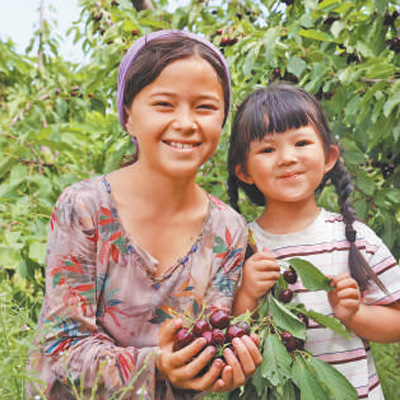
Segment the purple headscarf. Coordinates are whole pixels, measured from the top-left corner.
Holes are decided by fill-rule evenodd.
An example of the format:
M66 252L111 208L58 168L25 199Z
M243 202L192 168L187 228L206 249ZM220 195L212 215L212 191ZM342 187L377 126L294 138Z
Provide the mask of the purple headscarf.
M160 31L152 32L136 40L126 53L120 65L119 69L117 87L117 106L120 123L125 130L124 111L124 105L123 105L125 86L125 80L132 64L140 52L146 45L149 42L156 39L174 36L180 36L189 38L199 42L211 49L219 59L224 68L229 86L229 103L230 101L231 92L229 71L225 59L219 50L211 43L206 39L196 34L189 32L178 30L162 30ZM224 122L228 116L226 114L224 120Z

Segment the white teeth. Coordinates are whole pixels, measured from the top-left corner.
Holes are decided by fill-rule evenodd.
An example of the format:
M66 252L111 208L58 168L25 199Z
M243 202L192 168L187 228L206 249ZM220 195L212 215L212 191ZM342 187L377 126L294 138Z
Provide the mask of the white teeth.
M193 148L197 146L196 144L191 144L176 142L168 142L169 145L176 148L183 149L189 149Z

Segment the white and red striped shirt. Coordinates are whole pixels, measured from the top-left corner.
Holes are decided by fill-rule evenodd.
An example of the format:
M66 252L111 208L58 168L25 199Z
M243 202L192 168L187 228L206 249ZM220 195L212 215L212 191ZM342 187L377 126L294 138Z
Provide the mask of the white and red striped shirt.
M328 276L334 276L343 272L349 272L348 261L349 242L345 239L345 226L343 222L343 216L322 209L318 216L308 228L302 231L288 234L271 234L265 231L254 221L249 224L258 248L269 247L277 259L288 259L294 257L302 258L310 262ZM351 382L358 392L359 399L378 400L384 399L368 341L352 334L350 340L344 339L330 329L321 326L311 320L307 333L307 340L306 347L314 356L331 364L337 369ZM366 225L357 221L353 225L357 232L356 245L372 268L386 287L389 294L382 292L373 281L369 283L364 299L365 304L383 305L392 303L400 299L400 269L395 259L380 238ZM294 301L303 303L308 308L327 315L333 315L326 293L322 291L309 292L299 281L289 287L295 291Z

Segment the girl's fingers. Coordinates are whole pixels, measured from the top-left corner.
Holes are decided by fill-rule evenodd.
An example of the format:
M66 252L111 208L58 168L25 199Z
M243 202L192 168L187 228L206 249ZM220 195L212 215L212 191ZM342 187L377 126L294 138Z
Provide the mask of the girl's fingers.
M268 260L260 257L259 259L253 261L253 267L255 270L266 271L266 270L271 271L280 272L280 267L278 263L276 261L272 260Z
M223 392L231 390L234 388L233 381L233 372L232 368L228 365L226 365L223 369L220 378L207 390L210 392Z
M249 336L245 335L241 337L241 339L244 343L246 345L247 349L251 356L253 361L257 368L262 363L263 359L262 355L259 350L257 346L259 343L259 338L257 344L251 336ZM253 334L255 336L258 338L258 336Z
M204 348L207 343L206 338L197 338L191 343L187 346L173 353L171 357L171 368L178 368L186 364L190 360L198 355L200 351ZM205 359L204 353L202 359Z
M238 355L238 357L240 362L241 368L246 378L254 373L256 369L256 365L246 345L243 341L243 336L241 339L237 338L233 339L232 343Z
M208 371L203 375L192 380L192 382L188 381L186 384L192 389L199 391L204 391L209 389L218 379L225 364L221 359L215 359L212 364Z
M181 366L176 368L171 368L169 372L168 377L172 384L175 386L183 388L190 388L195 389L194 385L198 384L200 378L196 377L208 363L211 359L216 350L212 351L211 352L211 346L203 350L197 357ZM219 362L214 367L212 372L216 375L216 369L215 367L219 365Z
M258 346L260 343L260 338L257 334L253 333L250 333L249 337L251 338L254 343Z
M355 288L346 288L342 290L340 290L337 294L337 298L340 302L341 301L345 299L351 299L358 300L360 299L360 295L359 291L354 289Z
M161 325L158 335L159 345L160 348L172 346L172 345L176 331L182 326L182 320L178 319L171 319L173 320L168 320Z
M228 348L227 347L224 351L224 357L228 365L232 368L233 379L233 383L234 387L242 385L246 382L246 378L242 369L239 361L235 356L232 350Z

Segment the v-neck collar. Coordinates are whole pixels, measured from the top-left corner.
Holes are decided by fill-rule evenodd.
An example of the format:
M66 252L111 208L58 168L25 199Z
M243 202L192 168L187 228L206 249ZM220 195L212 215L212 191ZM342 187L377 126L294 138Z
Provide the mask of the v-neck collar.
M204 233L209 222L213 203L211 200L209 193L206 192L208 203L207 213L198 235L188 251L182 256L177 259L173 264L169 266L158 276L156 276L157 267L160 262L150 254L150 252L143 248L135 238L130 236L124 227L118 213L114 199L111 192L111 186L109 180L109 176L106 174L101 177L103 187L108 194L115 221L119 225L122 235L126 238L129 251L139 257L139 260L147 270L146 272L151 274L150 278L153 280L156 279L168 278L179 266L185 264L193 253L198 251L203 239Z

